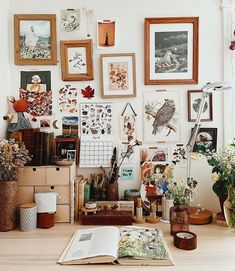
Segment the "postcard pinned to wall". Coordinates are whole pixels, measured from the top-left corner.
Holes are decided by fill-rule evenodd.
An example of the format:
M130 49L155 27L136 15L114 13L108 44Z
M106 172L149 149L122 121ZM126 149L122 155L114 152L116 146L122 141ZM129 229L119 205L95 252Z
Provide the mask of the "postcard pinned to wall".
M121 180L134 180L134 172L133 167L122 167L121 170Z
M169 161L170 153L169 147L166 146L162 147L157 147L158 146L154 147L142 148L140 150L140 160L142 165L145 162L167 162Z
M97 26L97 39L98 45L97 43L98 48L102 48L113 47L115 46L115 21L113 20L104 20L102 21L98 21Z
M69 32L78 31L80 27L80 9L67 9L65 10L61 10L61 31Z
M165 142L175 142L179 141L180 135L179 110L179 92L175 91L147 91L144 96L144 141L149 142L158 142L156 141Z
M91 135L95 136L110 135L112 134L112 104L110 103L82 103L81 106L80 110L81 120L81 135Z
M171 160L176 162L176 167L186 167L187 163L187 150L185 144L184 144L179 143L172 146L171 147Z
M63 113L77 113L78 111L77 105L78 103L78 92L76 88L71 86L72 85L66 85L60 89L59 90L58 100L59 106L59 111Z
M62 134L67 136L74 137L78 137L78 116L62 116Z
M50 71L21 71L21 90L20 88L19 98L27 100L29 99L32 101L29 105L27 112L34 116L52 116L52 102L51 79L51 75Z

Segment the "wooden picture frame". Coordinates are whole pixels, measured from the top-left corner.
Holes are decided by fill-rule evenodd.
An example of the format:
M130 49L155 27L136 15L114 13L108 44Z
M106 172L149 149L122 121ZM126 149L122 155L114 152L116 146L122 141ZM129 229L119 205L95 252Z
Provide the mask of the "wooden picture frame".
M200 152L200 148L203 147L203 150L205 147L205 150L214 151L216 152L217 148L217 128L200 128L198 133L196 139L193 149L193 152Z
M123 53L119 54L100 54L101 86L101 98L119 98L132 97L136 97L136 74L135 53Z
M189 84L198 84L198 31L199 17L170 17L168 18L145 18L145 32L144 36L145 46L145 85L166 85Z
M188 120L189 122L193 122L196 121L197 114L200 106L200 102L202 97L202 90L188 90L187 96L188 104ZM213 121L213 94L211 93L206 99L203 111L201 116L201 120L199 121L204 122Z
M86 81L94 79L93 74L92 48L92 39L87 39L85 40L75 40L61 41L60 43L61 59L62 81Z
M57 65L57 52L56 19L56 15L52 14L14 14L14 56L16 65Z

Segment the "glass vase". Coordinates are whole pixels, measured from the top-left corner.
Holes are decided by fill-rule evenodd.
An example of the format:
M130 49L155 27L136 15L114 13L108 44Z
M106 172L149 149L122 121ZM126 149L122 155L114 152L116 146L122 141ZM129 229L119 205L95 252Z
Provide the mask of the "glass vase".
M224 210L226 222L228 225L231 231L235 231L235 187L230 187L228 191L228 197L224 204Z
M170 234L174 236L176 232L183 231L189 231L189 209L187 206L183 205L174 205L174 206L170 208Z

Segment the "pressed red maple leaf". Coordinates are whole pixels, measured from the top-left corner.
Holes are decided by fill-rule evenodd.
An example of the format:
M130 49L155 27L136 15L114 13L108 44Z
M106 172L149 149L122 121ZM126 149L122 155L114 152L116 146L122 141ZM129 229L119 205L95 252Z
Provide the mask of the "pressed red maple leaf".
M84 98L86 98L90 99L94 97L94 89L93 89L88 85L86 88L81 90L81 92Z

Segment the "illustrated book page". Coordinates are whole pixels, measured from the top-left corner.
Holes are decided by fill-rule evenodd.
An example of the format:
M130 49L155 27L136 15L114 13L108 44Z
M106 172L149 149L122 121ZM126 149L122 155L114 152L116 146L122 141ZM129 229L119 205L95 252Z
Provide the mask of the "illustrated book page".
M115 227L109 226L111 227L105 226L107 227L87 228L89 229L79 230L75 232L72 238L57 262L61 264L81 264L104 263L109 263L114 261L117 257L118 246L119 236L119 229Z
M170 253L165 242L164 242L162 234L160 230L156 229L128 226L120 228L120 237L118 253L118 263L125 265L174 265L171 258Z

